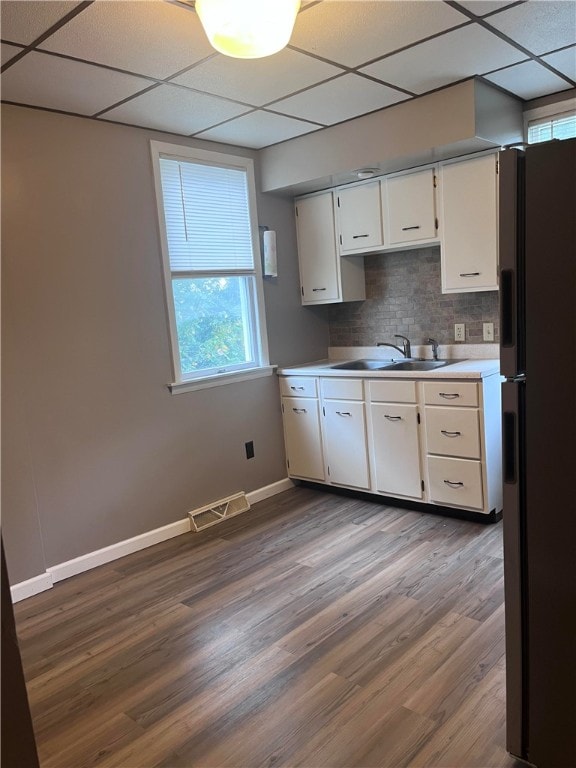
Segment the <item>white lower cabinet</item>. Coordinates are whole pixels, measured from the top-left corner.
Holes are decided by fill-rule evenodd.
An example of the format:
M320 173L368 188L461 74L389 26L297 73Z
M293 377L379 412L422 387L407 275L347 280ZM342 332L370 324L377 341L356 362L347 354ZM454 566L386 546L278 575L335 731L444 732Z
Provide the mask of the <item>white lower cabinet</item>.
M375 481L375 490L380 492L422 499L422 494L418 424L418 409L416 405L384 403L371 403L371 431Z
M487 514L502 512L502 493L500 397L501 378L495 375L476 381L461 381L436 378L427 380L368 377L355 378L291 376L281 377L282 405L289 476L396 497Z
M324 439L328 479L335 484L364 489L370 489L369 476L366 431L365 406L363 402L340 400L325 400L323 404L323 415Z
M313 377L285 377L280 380L280 388L282 395L282 408L288 475L313 480L324 481L325 477L320 421L320 406L317 394L317 379Z

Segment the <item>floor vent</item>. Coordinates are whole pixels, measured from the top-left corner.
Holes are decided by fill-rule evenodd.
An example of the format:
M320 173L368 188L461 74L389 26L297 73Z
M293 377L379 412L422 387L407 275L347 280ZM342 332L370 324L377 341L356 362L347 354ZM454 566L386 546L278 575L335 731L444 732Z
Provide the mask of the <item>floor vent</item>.
M250 505L244 492L239 493L216 502L189 513L192 529L193 531L198 532L250 509Z

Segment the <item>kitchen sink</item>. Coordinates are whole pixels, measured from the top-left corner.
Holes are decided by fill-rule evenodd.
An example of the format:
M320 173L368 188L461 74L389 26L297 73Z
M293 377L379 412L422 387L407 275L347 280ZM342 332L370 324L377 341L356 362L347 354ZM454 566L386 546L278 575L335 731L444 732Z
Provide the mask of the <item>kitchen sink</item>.
M367 359L358 359L360 360L349 361L329 366L333 369L348 370L381 370L388 369L397 364L392 361L388 361Z
M442 367L447 365L455 361L445 360L411 360L409 361L403 361L395 363L388 367L389 370L398 371L427 371Z

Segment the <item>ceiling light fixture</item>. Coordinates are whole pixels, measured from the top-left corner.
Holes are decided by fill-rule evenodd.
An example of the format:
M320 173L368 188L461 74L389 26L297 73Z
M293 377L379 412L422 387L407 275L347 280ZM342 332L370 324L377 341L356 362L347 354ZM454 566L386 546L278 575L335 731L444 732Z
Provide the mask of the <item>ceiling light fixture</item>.
M300 0L196 0L195 9L211 44L218 52L231 57L248 59L265 57L274 54L286 46L289 41L300 5Z
M362 180L371 178L376 174L377 169L369 168L362 168L364 169L359 169L354 172L359 180Z

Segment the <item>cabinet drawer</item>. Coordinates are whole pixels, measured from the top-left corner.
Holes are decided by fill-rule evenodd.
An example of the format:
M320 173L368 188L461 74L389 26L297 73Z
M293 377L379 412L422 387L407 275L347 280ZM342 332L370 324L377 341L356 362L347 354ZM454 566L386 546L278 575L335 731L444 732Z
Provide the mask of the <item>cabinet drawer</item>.
M322 396L328 399L363 400L363 383L361 379L349 379L323 378L321 381L321 388Z
M317 397L317 379L313 377L300 377L290 376L280 378L280 393L285 396L310 397Z
M468 507L478 509L483 509L482 478L482 470L480 462L469 460L428 456L428 466L430 489L430 499L436 503L459 507Z
M388 380L370 380L369 385L370 398L374 402L397 402L416 403L416 381Z
M425 412L427 443L428 453L479 459L481 455L480 450L480 436L479 413L476 409L435 407L426 407Z
M433 405L472 406L478 406L478 385L474 382L449 382L445 381L433 382L431 381L424 384L424 389L425 403Z

